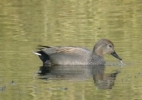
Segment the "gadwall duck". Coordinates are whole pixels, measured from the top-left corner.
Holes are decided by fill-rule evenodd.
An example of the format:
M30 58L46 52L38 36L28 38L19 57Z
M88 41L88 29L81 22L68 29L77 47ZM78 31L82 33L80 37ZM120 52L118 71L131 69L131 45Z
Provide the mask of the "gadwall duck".
M105 64L104 55L106 54L110 54L117 58L117 59L122 60L117 54L115 51L113 43L110 40L106 39L102 39L98 41L95 45L93 49L94 50L90 50L86 48L82 47L71 46L65 47L60 47L56 46L58 47L46 46L40 46L39 51L35 52L34 53L38 55L42 61L44 63L42 64L53 65L94 65L98 64L97 65L101 64L103 65Z

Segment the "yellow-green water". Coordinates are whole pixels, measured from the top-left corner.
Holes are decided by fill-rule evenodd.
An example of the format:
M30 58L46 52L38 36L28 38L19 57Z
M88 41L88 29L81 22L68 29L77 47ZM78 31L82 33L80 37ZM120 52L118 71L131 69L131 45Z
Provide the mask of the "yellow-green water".
M0 100L68 100L141 100L142 98L142 45L141 47L142 41L142 0L76 0L78 1L72 0L26 0L22 1L14 0L0 0ZM107 90L101 90L96 87L93 82L92 78L83 81L63 80L51 80L47 81L38 78L37 74L36 74L42 64L38 57L32 53L36 49L37 45L68 46L81 46L86 47L92 49L96 41L102 38L107 38L114 42L115 48L120 57L122 58L124 63L126 63L121 72L116 78L114 88ZM106 72L110 72L115 70L119 68L118 66L112 67L106 67ZM117 62L117 58L116 60L113 56L106 55L106 60Z

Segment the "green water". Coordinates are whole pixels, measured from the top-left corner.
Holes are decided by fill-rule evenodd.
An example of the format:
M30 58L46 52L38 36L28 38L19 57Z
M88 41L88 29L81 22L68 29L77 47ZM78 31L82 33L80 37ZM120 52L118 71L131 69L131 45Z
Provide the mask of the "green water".
M141 47L142 41L142 1L140 0L77 0L79 1L71 0L26 0L22 1L14 0L0 0L0 67L0 100L68 100L138 100L142 100L142 45ZM110 39L114 43L116 51L126 64L123 68L121 72L116 78L114 88L107 90L101 90L96 87L93 82L92 78L87 79L82 81L66 80L43 80L38 78L37 72L42 64L38 57L32 53L37 47L37 45L68 46L81 46L86 47L92 49L95 43L101 38L105 38ZM106 67L106 73L112 72L120 67L117 66ZM117 62L118 60L113 57L109 55L105 55L106 60Z

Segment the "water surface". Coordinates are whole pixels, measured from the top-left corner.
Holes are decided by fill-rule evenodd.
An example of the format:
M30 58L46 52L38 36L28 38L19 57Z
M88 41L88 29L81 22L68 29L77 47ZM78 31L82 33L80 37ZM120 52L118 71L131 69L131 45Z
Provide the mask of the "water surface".
M93 99L102 100L127 100L142 99L141 94L142 96L142 67L141 69L142 63L142 46L141 48L142 40L142 23L141 19L142 15L142 0L112 0L81 0L77 1L73 0L65 1L67 0L58 0L54 1L52 0L20 1L16 0L12 1L8 0L4 1L0 0L0 46L1 44L0 53L1 51L0 60L0 95L1 99L6 100L40 100L38 99L47 100L88 100L95 100ZM37 73L42 63L37 56L32 53L36 49L37 45L68 46L81 46L86 47L92 49L95 43L101 38L105 38L109 39L114 42L115 48L120 57L122 58L124 63L126 64L116 78L115 83L112 89L107 89L103 90L98 88L91 77L85 80L80 81L78 80L54 79L52 80L40 79ZM108 65L105 69L105 73L112 73L116 72L119 68L119 66ZM109 55L105 55L105 59L113 63L118 63L119 61L115 58Z

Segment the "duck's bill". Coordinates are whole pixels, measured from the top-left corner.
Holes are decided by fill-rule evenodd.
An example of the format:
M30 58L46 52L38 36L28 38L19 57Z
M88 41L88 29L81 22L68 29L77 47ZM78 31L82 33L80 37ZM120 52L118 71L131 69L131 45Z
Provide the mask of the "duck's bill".
M112 53L110 54L112 55L117 58L117 59L122 60L117 54L115 51Z

